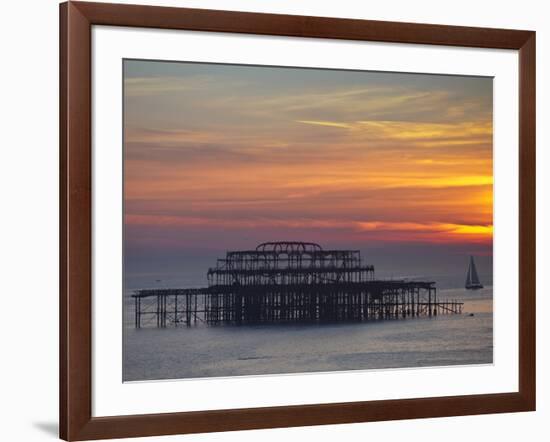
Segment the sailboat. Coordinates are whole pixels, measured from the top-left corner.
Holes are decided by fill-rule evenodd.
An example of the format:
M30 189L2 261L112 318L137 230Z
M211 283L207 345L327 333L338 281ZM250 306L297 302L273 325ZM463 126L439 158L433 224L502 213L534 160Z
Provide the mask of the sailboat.
M465 288L474 290L483 288L483 286L480 282L478 274L473 257L474 256L470 256L469 266L466 278Z

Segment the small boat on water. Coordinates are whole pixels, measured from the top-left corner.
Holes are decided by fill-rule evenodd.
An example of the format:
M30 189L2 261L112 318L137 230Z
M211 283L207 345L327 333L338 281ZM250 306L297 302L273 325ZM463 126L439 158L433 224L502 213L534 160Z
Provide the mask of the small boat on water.
M466 279L465 288L467 289L474 290L484 288L480 281L473 257L474 256L470 256L470 260L467 274Z

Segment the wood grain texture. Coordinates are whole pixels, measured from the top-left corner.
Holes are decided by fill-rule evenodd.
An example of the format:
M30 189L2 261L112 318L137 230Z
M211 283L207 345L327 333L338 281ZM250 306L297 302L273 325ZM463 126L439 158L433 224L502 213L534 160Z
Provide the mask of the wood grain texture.
M523 31L280 15L160 7L71 2L60 5L60 437L67 440L81 440L314 425L524 411L535 409L535 158L535 32ZM519 51L520 102L519 161L520 185L520 228L519 339L519 392L480 395L326 404L92 418L91 413L92 396L91 267L91 29L93 24L304 37L509 49Z
M68 400L67 396L68 370L68 360L67 331L68 321L67 308L68 304L67 277L67 240L66 235L68 227L67 218L67 118L66 92L67 78L67 5L63 4L60 8L59 20L60 24L59 37L59 89L60 93L59 104L59 139L60 143L59 158L59 194L60 198L59 211L59 254L59 285L60 289L59 298L59 334L60 338L59 347L59 430L61 438L68 439Z
M125 417L113 417L95 418L85 427L80 435L82 439L92 439L130 437L228 431L328 424L336 424L418 418L526 411L530 409L526 401L517 393L445 397L329 404L224 410L214 411L137 415Z
M287 36L406 43L510 49L518 49L529 36L529 31L520 31L497 29L378 21L321 17L211 10L137 5L122 5L103 3L75 2L92 24L171 29Z
M536 37L534 32L519 50L519 169L519 273L520 277L519 286L519 378L520 392L535 410L536 400L536 251Z
M90 25L88 20L72 3L61 5L60 23L63 40L61 47L61 69L60 108L62 113L61 124L60 199L61 203L60 224L61 275L60 282L60 364L61 368L60 425L60 436L73 441L91 418L91 88Z

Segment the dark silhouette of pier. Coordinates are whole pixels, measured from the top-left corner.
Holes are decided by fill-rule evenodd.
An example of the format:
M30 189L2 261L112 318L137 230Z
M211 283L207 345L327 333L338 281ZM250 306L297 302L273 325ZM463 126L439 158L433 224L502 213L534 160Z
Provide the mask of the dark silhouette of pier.
M362 321L462 313L463 304L455 301L438 301L435 282L410 280L385 280L375 279L374 266L363 264L359 250L324 250L318 244L299 242L271 242L260 244L255 250L229 251L223 259L218 259L216 266L207 271L208 288L154 289L137 290L133 295L135 303L135 328L154 324L159 328L171 325L190 325L200 322L212 325L219 324L250 324L265 323Z

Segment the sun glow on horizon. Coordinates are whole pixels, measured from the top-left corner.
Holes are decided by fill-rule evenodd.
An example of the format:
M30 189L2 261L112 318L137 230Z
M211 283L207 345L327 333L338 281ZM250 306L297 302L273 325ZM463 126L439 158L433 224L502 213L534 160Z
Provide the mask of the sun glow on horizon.
M229 238L278 238L323 239L332 243L377 243L491 244L493 235L492 79L457 77L431 77L427 75L291 69L131 61L125 67L125 223L129 245L190 246L219 239L221 234Z

